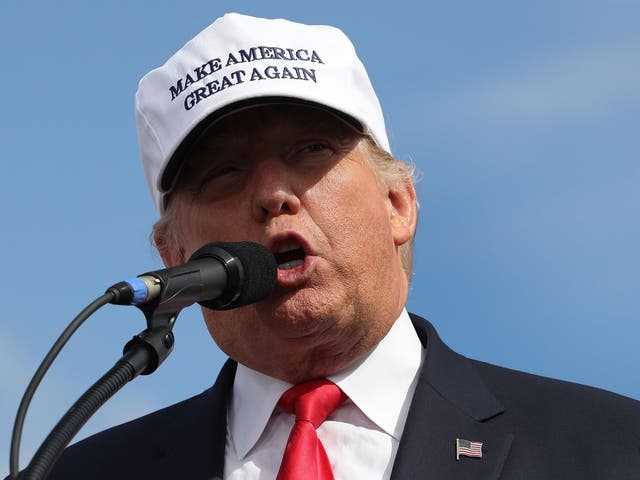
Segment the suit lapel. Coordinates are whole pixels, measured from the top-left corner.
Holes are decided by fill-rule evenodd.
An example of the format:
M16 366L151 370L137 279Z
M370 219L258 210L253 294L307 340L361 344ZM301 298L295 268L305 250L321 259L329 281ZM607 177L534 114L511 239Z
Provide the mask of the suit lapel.
M513 435L498 433L492 428L491 419L501 414L505 409L485 386L469 360L450 350L439 338L433 327L423 319L412 315L414 326L422 343L426 348L426 356L409 412L391 476L392 480L429 478L446 479L465 479L494 480L498 479L513 440ZM462 456L456 461L456 438L483 442L482 459Z

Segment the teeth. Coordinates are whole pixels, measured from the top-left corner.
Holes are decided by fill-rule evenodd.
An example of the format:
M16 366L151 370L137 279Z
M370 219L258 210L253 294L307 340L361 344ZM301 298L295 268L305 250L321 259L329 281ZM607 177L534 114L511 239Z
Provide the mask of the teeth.
M291 269L295 268L304 264L304 261L300 259L296 259L298 260L294 260L277 265L280 269L285 270Z
M275 247L276 251L274 253L279 270L291 270L305 265L305 253L300 244L295 238L290 238L284 240Z
M283 253L294 250L299 249L300 247L298 243L292 240L290 240L279 245L276 253Z

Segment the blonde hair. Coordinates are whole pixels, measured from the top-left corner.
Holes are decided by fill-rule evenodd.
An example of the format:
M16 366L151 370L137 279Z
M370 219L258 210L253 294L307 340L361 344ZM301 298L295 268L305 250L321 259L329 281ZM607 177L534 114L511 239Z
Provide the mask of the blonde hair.
M413 185L415 181L415 165L396 159L393 155L379 147L369 136L363 135L355 148L360 148L366 153L365 157L369 165L376 174L380 189L386 189L392 185L400 183L409 183ZM176 246L182 243L182 232L178 212L176 195L172 195L173 199L167 197L166 207L154 225L151 234L151 240L158 250L172 246ZM414 237L398 248L403 268L410 283L412 277L413 257L413 247Z

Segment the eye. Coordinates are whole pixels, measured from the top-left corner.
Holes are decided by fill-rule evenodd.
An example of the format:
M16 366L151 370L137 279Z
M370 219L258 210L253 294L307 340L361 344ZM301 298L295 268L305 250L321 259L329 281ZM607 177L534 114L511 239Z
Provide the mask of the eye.
M233 165L225 165L227 166L222 166L216 169L209 173L208 178L216 178L231 174L239 170L238 169L237 167Z
M323 151L329 148L329 146L323 143L317 142L319 143L313 143L306 146L300 150L304 153L315 153Z
M316 137L301 138L291 145L288 157L290 162L299 167L304 169L317 168L322 169L334 162L337 157L337 147L336 142L324 135Z
M239 166L234 163L225 163L223 164L215 165L203 174L197 184L195 190L196 195L202 194L206 191L211 191L212 189L216 191L221 191L231 185L235 185L240 181L242 170Z
M207 185L208 183L220 181L224 180L231 177L240 170L236 167L238 166L228 164L230 165L221 165L214 168L210 170L203 176L201 184L203 186Z
M292 160L293 158L298 162L302 162L307 161L316 163L320 161L325 161L332 157L334 150L330 142L319 140L310 140L308 141L300 142L293 150Z

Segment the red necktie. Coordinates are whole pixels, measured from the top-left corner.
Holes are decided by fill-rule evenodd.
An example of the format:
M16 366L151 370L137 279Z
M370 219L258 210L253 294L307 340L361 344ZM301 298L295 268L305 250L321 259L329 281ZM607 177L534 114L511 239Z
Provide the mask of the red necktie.
M293 387L283 394L278 404L282 409L296 415L295 423L289 436L280 468L276 480L333 480L334 478L330 463L325 450L317 436L316 430L325 420L347 397L334 383L324 379L310 381Z

